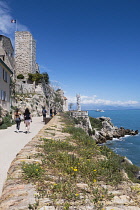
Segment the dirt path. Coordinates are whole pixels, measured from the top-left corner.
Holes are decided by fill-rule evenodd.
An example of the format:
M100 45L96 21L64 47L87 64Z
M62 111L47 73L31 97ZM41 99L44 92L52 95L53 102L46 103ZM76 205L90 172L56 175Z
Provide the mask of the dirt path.
M42 122L42 117L34 117L30 127L30 133L28 134L25 133L25 127L24 122L21 122L20 131L19 133L16 133L16 126L14 125L4 130L0 130L0 197L2 191L3 185L7 176L7 172L9 168L11 163L16 156L17 153L34 137L40 130L44 125L44 122Z

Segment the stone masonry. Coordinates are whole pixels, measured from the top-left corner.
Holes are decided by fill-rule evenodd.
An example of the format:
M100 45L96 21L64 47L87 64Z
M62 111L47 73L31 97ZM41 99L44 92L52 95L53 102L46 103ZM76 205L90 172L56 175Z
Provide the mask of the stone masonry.
M38 68L38 66L36 64L36 42L33 37L31 33L27 31L16 31L15 34L15 66L16 76L20 74L23 74L25 78L28 78L28 73L35 73L39 71Z
M50 138L56 141L60 140L62 141L71 136L69 134L62 132L64 126L61 116L57 115L51 119L48 124L46 124L32 140L19 152L14 160L13 160L9 169L7 179L4 185L2 195L0 199L0 210L25 210L29 209L29 204L32 205L30 209L47 210L60 210L64 209L63 206L56 207L50 198L44 197L37 197L38 195L35 185L22 180L22 171L21 167L23 162L30 163L40 163L41 161L38 155L39 151L42 151L36 145L42 145L41 138ZM140 210L140 184L136 183L132 183L126 176L126 181L123 181L120 185L114 186L108 185L104 183L99 183L98 187L102 186L103 187L109 191L107 192L112 194L112 200L104 200L104 210ZM86 205L79 204L77 207L73 202L73 206L70 206L69 210L91 210L96 209L93 204L93 202L90 202L90 194L87 190L88 195L86 198ZM79 189L83 189L86 192L85 190L88 185L84 183L78 183ZM54 179L54 182L51 181L52 185L56 182L57 177L54 177L52 173L51 175ZM34 204L39 201L37 209ZM62 200L58 201L60 205L63 201ZM97 185L97 183L94 184ZM83 199L83 197L80 198Z
M0 35L0 57L4 63L8 66L13 73L14 73L14 51L10 38L6 37L7 36Z

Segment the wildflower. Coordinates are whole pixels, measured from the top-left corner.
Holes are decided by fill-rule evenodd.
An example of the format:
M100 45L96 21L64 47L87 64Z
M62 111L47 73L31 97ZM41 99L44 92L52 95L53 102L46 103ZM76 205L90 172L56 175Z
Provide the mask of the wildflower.
M79 196L79 194L75 194L75 196Z
M96 172L98 170L95 169L92 171Z
M39 196L39 193L35 193L34 196L37 197Z
M38 169L35 170L38 171Z
M94 183L98 181L96 180L95 178L93 181Z
M72 169L75 171L78 171L78 169L76 168Z

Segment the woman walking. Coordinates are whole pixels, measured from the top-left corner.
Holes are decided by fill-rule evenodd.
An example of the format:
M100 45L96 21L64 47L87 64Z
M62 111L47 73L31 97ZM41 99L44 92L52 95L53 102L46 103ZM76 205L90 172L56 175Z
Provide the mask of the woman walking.
M19 109L17 108L14 114L14 118L16 123L16 132L19 133L20 126L21 120L20 118L21 114L19 111Z
M24 117L25 129L26 129L25 133L29 133L30 126L30 122L32 122L32 120L31 113L30 113L28 108L25 109Z

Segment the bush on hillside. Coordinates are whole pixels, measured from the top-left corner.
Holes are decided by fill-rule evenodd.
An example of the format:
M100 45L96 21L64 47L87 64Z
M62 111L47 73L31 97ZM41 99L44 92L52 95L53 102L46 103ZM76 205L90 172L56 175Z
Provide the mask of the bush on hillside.
M101 130L102 128L102 122L98 119L91 117L89 117L90 119L91 124L92 128L97 128L95 129Z
M24 79L24 75L23 74L19 74L17 77L17 79Z
M12 121L12 118L10 114L7 114L6 116L2 118L2 124L0 125L0 129L6 129L6 128L11 126L15 123L13 119Z

